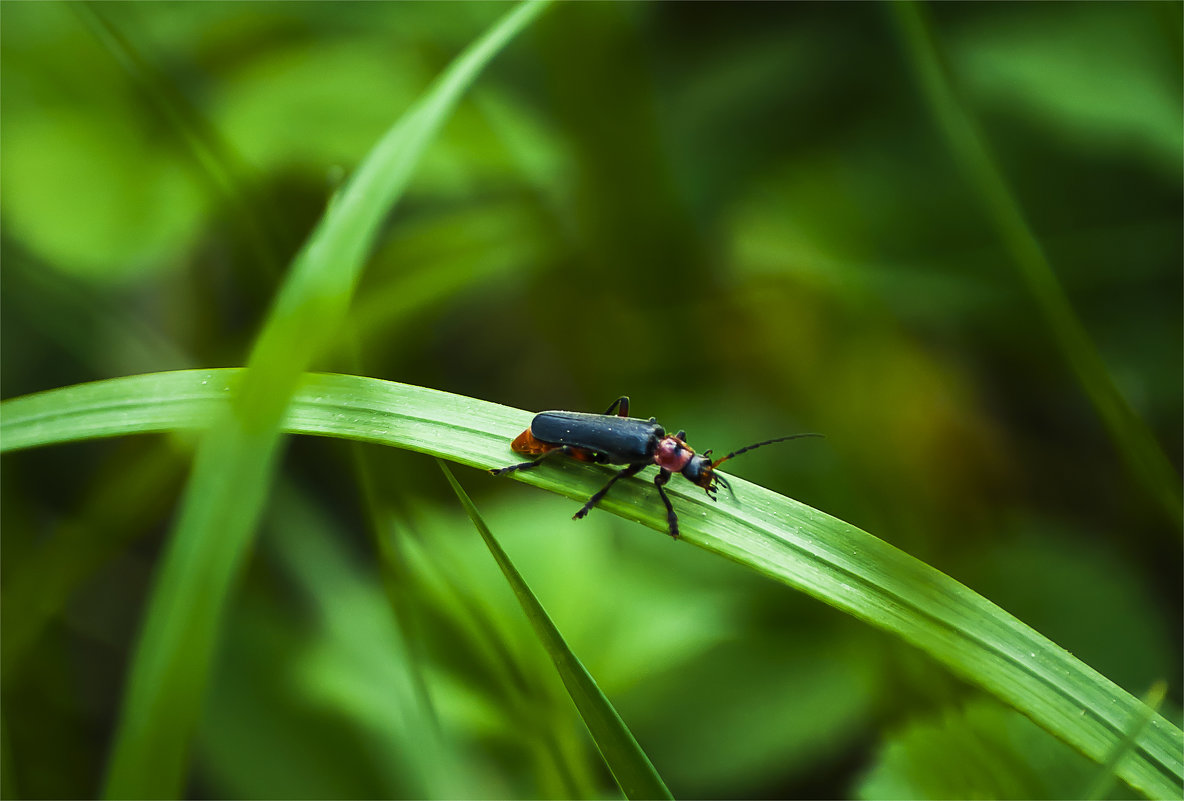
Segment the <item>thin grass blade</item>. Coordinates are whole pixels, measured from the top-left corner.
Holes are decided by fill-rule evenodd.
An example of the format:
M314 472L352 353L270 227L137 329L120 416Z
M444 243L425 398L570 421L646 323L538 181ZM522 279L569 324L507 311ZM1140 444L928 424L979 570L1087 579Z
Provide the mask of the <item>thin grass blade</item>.
M617 712L579 659L571 650L556 627L487 526L472 501L444 462L437 458L437 463L478 531L514 592L538 638L545 648L611 772L627 798L634 799L673 798L651 762Z

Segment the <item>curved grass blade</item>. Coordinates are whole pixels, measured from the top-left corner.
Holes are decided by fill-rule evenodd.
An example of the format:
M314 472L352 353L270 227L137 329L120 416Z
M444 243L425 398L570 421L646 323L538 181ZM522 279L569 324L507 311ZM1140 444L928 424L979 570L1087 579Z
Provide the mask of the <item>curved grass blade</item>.
M177 797L182 792L192 732L198 717L220 621L234 578L244 562L281 448L281 423L304 370L332 343L342 328L354 288L382 222L406 186L420 157L468 86L496 53L546 6L539 0L516 6L455 60L378 142L331 205L294 262L251 353L248 369L231 404L219 408L215 424L202 436L174 530L161 563L129 675L104 791L107 797Z
M901 637L983 688L1096 761L1104 762L1146 712L1146 705L983 597L929 566L847 523L730 475L738 500L713 503L686 482L671 482L667 489L679 509L684 540L722 555ZM506 444L530 422L530 413L438 391L356 376L306 374L283 423L285 431L340 437L410 449L481 468L503 467L516 459ZM138 376L69 387L0 403L0 451L103 436L199 428L217 417L218 407L227 407L242 370L200 370ZM1184 784L1184 733L1158 713L1152 716L1114 772L1131 786L1154 798L1180 798ZM514 474L518 480L583 501L602 486L606 472L598 467L568 461ZM623 481L598 508L665 532L665 514L644 477Z
M634 799L674 798L626 725L577 656L572 652L556 627L487 526L472 501L444 462L437 459L438 464L463 507L477 529L512 589L537 636L545 648L611 772L627 798Z

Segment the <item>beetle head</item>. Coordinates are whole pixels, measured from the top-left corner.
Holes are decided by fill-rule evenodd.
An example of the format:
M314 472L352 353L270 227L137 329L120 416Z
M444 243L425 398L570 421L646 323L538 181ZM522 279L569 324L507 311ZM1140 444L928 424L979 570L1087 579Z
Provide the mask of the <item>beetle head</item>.
M709 497L714 500L718 486L722 486L732 494L731 486L723 477L715 472L715 468L723 459L713 463L709 457L711 451L710 449L701 454L696 454L691 457L681 472L683 476L693 483L705 489Z

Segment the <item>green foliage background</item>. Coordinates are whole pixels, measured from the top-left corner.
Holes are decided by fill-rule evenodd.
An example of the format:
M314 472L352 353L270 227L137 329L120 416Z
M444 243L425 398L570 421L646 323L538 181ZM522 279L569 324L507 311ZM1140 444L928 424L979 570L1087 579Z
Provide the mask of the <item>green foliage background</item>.
M349 313L350 334L316 368L380 376L525 408L602 409L618 395L717 452L796 430L828 435L746 454L735 471L871 531L981 592L1134 694L1169 678L1168 717L1180 719L1180 528L1097 416L934 117L911 65L915 52L888 7L865 5L572 4L550 9L488 67L426 154L369 262ZM449 60L509 8L502 4L118 4L91 8L52 3L0 8L0 373L4 398L108 376L243 363L287 265L343 179ZM436 469L417 455L304 437L289 442L253 554L234 594L192 755L192 796L342 796L596 797L617 792L502 578ZM573 502L475 472L457 471L507 550L677 797L1071 797L1090 786L1096 767L900 642L733 565L602 512L572 523ZM1112 379L1179 471L1182 430L1181 36L1179 4L956 5L928 9L945 62ZM85 798L101 787L132 648L193 450L181 435L92 442L7 455L3 463L3 795ZM401 575L375 551L375 533L407 549ZM427 691L438 727L407 712L415 693ZM389 588L411 597L414 617L394 619Z

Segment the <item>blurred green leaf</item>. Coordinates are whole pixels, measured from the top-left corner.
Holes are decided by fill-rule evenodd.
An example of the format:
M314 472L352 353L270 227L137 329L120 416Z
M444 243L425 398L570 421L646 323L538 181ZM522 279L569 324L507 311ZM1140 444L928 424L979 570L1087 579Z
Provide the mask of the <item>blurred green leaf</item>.
M872 767L857 787L856 796L861 799L948 799L956 798L1027 799L1063 799L1066 787L1082 787L1097 767L1018 713L989 701L979 701L948 711L935 719L919 720L888 736Z
M293 42L292 47L264 53L238 72L215 113L230 138L250 162L265 170L290 169L308 164L356 164L388 127L391 114L409 107L431 75L427 66L411 49L392 49L389 43L376 40L362 47L356 41L327 41L320 43Z
M951 57L971 89L991 110L1022 116L1056 132L1062 140L1098 152L1120 149L1140 155L1170 176L1179 176L1184 152L1184 128L1180 124L1181 100L1168 48L1148 46L1162 39L1152 13L1131 14L1120 6L1093 3L1074 15L1049 14L1052 8L1025 7L1023 26L1003 18L964 29L951 49ZM1054 38L1046 34L1053 28L1059 32Z
M291 677L299 686L296 692L312 706L351 720L375 745L370 759L376 773L383 778L387 795L450 798L472 795L459 765L450 764L444 757L436 722L415 688L412 659L390 603L374 576L354 563L323 513L298 499L294 490L281 493L281 512L276 521L276 557L294 579L312 605L322 635L308 645Z
M876 669L881 655L846 630L820 632L804 625L797 637L777 639L769 632L757 631L744 638L739 630L702 656L668 665L665 671L652 673L619 704L646 742L654 741L651 754L673 787L695 787L708 797L753 797L772 780L784 782L811 773L819 765L832 761L872 719L882 688ZM633 714L633 708L644 708L650 715Z
M326 708L324 693L310 699L302 695L311 689L306 677L312 655L332 635L321 625L310 625L304 618L306 604L293 604L294 593L277 599L256 591L244 594L229 622L196 737L194 761L206 794L212 797L258 798L276 796L295 799L383 797L402 787L411 787L423 774L413 771L404 777L407 783L392 784L376 763L386 755L375 754L374 741L337 710ZM420 797L430 797L423 788Z
M64 521L48 536L37 543L35 551L22 561L22 569L5 581L0 616L3 633L2 676L6 686L15 681L25 667L29 651L73 595L100 566L129 545L129 539L142 532L162 513L183 477L184 455L164 441L129 465L117 463L94 487L82 509L74 516Z
M11 233L54 266L94 281L124 281L136 274L165 266L165 256L181 249L196 236L206 203L194 181L167 151L159 150L136 126L114 116L98 116L65 108L53 108L27 120L22 126L5 131L6 164L3 176L3 211ZM70 236L62 236L62 225L69 225Z

